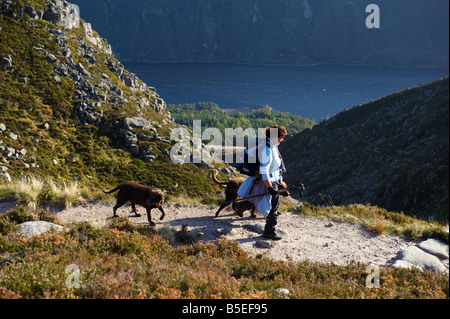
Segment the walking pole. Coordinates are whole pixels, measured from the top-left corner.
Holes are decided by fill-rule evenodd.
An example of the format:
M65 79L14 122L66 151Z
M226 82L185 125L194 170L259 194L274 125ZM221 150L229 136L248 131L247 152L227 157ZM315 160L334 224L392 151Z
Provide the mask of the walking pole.
M305 188L304 184L300 183L287 188L288 192L290 190L299 190L299 193L301 198L304 197L304 192ZM247 197L223 202L222 205L225 204L229 204L235 202L243 201L254 198L268 195L268 193L263 193L265 194L260 194Z

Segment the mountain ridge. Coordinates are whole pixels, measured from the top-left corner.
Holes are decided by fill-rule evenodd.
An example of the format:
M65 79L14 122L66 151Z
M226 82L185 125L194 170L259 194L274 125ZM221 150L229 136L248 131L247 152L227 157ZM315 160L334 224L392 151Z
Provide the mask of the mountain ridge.
M214 1L202 0L156 0L141 2L133 0L111 0L99 1L77 0L83 15L90 21L96 29L108 38L118 56L124 62L212 62L227 62L306 65L315 64L346 64L448 68L449 24L447 1L435 1L432 6L420 0L378 1L381 24L379 29L368 29L366 25L366 7L372 2L368 1L323 0L281 1L253 0Z

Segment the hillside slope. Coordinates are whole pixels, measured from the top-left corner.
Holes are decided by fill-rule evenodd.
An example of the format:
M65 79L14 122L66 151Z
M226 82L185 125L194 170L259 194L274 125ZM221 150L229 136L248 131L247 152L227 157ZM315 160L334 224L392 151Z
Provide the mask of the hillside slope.
M449 82L448 77L427 84L389 95L380 99L340 113L331 119L304 131L290 136L280 147L288 170L285 178L288 183L303 182L307 186L306 199L315 204L371 203L395 211L401 211L415 215L448 220L449 206Z
M127 0L74 0L81 10L81 15L93 23L94 28L108 38L115 51L123 62L194 61L223 61L249 63L284 64L301 64L334 63L409 66L426 66L448 68L449 44L449 2L445 0L435 0L432 5L422 0L379 0L375 2L380 7L380 29L368 29L365 22L369 14L365 9L372 1L320 0L270 1L264 0L153 0L149 1Z
M169 136L178 127L165 108L165 103L152 87L148 86L127 70L114 56L108 43L94 32L90 25L82 20L73 6L65 1L47 1L43 0L23 1L2 0L0 6L0 175L7 180L29 174L51 177L59 181L77 180L95 187L107 187L126 181L135 181L160 187L172 194L185 194L194 195L215 193L218 188L213 185L207 172L192 164L179 165L172 162L168 150L173 146Z

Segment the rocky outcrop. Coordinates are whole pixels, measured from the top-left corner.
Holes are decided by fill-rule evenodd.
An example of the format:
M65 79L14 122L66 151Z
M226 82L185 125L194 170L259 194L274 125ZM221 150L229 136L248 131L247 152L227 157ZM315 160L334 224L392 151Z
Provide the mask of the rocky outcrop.
M63 0L48 0L46 3L46 8L43 13L42 19L46 20L60 27L63 27L69 29L78 28L80 24L80 20L79 11L78 7ZM41 14L34 14L35 11L33 7L27 6L26 11L31 12L30 17L35 18L39 18Z
M44 9L39 8L37 9L28 4L25 4L24 11L21 7L14 15L22 18L25 13L32 19L44 19L54 24L59 27L68 28L66 29L78 28L80 24L79 7L64 0L47 0ZM4 0L0 5L0 11L7 11L14 8L14 1L10 0Z
M168 133L177 127L166 108L166 103L156 92L155 87L149 87L134 74L127 71L112 53L111 46L92 29L91 25L81 19L77 7L64 0L27 2L36 6L5 0L0 5L0 14L16 21L18 27L27 24L46 40L31 42L30 50L38 63L50 73L50 77L46 76L45 86L63 88L57 93L63 95L56 98L65 101L61 107L53 102L55 95L48 99L49 110L76 121L75 127L93 126L92 131L107 135L107 141L112 141L113 147L125 148L133 155L147 162L155 161L161 156L169 156L168 148L172 146ZM26 140L21 138L20 128L6 123L10 127L0 126L0 158L2 165L0 178L10 182L13 175L12 167L19 167L20 171L13 171L17 174L22 174L32 168L40 168L45 166L53 170L56 166L65 167L67 163L73 164L80 160L80 156L69 154L63 158L56 156L39 155L40 134L28 134ZM14 75L17 82L31 86L31 91L40 92L35 87L32 76L22 75L17 70L29 67L24 60L19 61L16 54L0 55L0 71ZM59 140L64 136L74 138L73 134L56 127L55 123L49 124L43 121L34 129L48 131L44 135ZM203 159L195 165L205 169L213 168L210 162ZM41 24L36 23L37 18L46 20L50 23L41 23L46 27L41 29ZM103 150L109 146L104 143L98 143ZM73 178L78 178L79 173L75 173ZM41 103L41 95L36 99ZM36 122L32 117L29 122ZM93 175L86 175L90 180Z
M154 161L157 157L153 153L153 148L140 147L138 142L141 141L145 142L158 141L171 145L171 142L162 136L158 135L157 128L162 127L157 123L146 119L142 117L135 117L133 118L123 118L122 121L116 119L115 123L120 129L119 133L129 151L134 155L142 155L145 162L149 162Z
M37 51L42 52L49 63L55 67L55 81L60 83L61 77L69 77L73 82L76 88L73 100L82 100L74 106L74 111L78 116L78 121L83 124L92 124L97 126L101 124L103 115L102 104L108 102L111 107L121 107L131 99L135 100L138 107L137 111L139 114L139 109L152 108L158 112L162 112L166 105L156 92L154 88L150 88L133 74L126 71L121 63L116 60L109 45L106 40L100 37L93 31L90 23L83 22L80 18L78 7L64 0L51 0L46 2L45 9L37 9L27 4L24 12L32 19L44 19L61 28L50 29L49 31L60 48L58 56L54 55L38 44L33 47ZM99 54L106 57L104 63L122 83L134 92L140 91L142 93L139 98L128 96L104 73L99 79L89 72L89 66L99 63ZM84 30L84 37L75 37L64 30L74 28L80 28ZM11 56L3 56L0 61L7 66L12 66ZM13 6L11 1L5 1L0 8L4 11L10 10ZM69 41L75 41L77 45L75 49L68 45ZM82 62L74 63L75 57L82 57ZM24 16L21 10L19 16ZM162 114L169 118L168 114Z
M103 115L102 104L107 101L111 107L121 107L131 99L138 105L137 112L141 109L152 108L158 112L162 112L166 106L165 102L155 91L154 87L149 87L134 74L126 71L121 63L116 60L112 53L111 47L106 40L100 37L93 31L90 23L83 22L80 18L78 7L64 0L52 0L47 2L44 10L27 5L25 11L32 19L44 19L61 28L50 29L49 31L60 48L58 57L48 51L39 44L34 45L35 50L41 52L55 68L55 81L60 82L62 77L69 77L73 82L76 88L73 100L83 100L74 106L74 111L78 116L78 122L100 126ZM128 96L104 73L101 78L97 79L88 71L90 65L99 64L98 57L100 53L106 57L104 63L122 83L134 92L140 91L142 93L139 98ZM63 29L83 28L85 37L74 37ZM0 61L7 66L12 66L11 56L3 56ZM6 12L13 7L11 1L5 1L2 5L1 9ZM76 52L69 46L68 41L77 41ZM75 57L82 57L83 62L74 63ZM170 120L170 116L165 112L163 115Z

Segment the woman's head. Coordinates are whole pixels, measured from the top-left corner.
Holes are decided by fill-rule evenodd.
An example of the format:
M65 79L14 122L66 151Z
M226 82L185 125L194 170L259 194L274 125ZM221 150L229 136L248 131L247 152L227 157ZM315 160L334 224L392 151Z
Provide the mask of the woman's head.
M266 128L266 137L269 138L277 145L284 139L287 134L287 131L285 127L278 125L274 125L274 126L270 128Z

